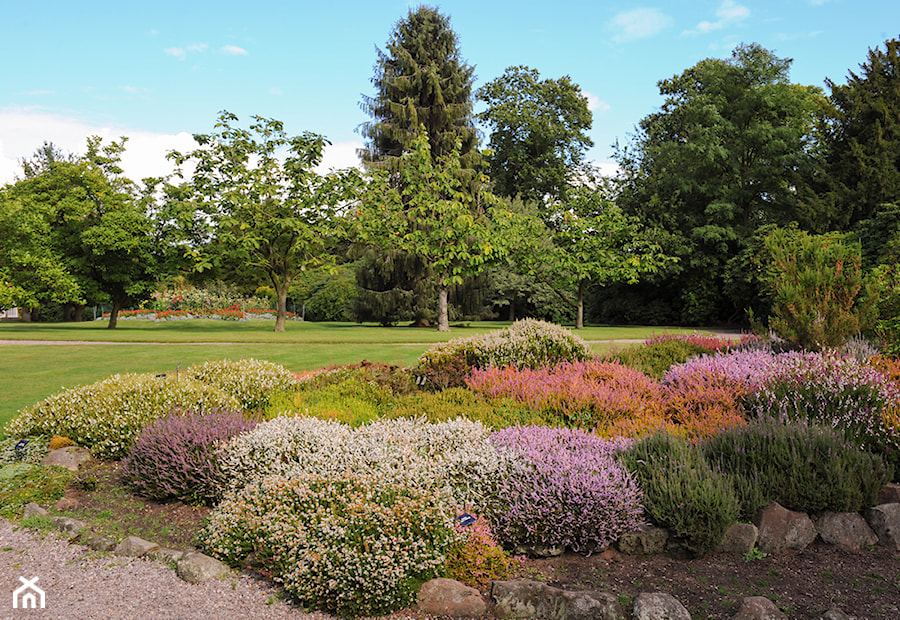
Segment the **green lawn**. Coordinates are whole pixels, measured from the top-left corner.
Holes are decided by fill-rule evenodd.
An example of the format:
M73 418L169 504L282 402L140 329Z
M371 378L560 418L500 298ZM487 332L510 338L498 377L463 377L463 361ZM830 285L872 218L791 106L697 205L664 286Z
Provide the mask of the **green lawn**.
M45 340L133 343L112 345L0 345L0 428L21 409L66 388L94 382L115 373L136 372L169 373L206 360L252 358L270 360L295 371L365 360L409 366L434 342L481 333L504 327L506 323L486 322L454 326L449 335L426 329L333 323L289 322L286 332L277 334L272 331L274 321L256 320L243 323L212 320L200 320L154 323L148 321L126 320L115 330L105 329L106 322L52 324L0 323L0 340ZM590 326L578 333L588 341L642 339L669 329L656 327L610 327ZM597 353L604 352L617 345L607 342L595 342L592 346ZM167 345L145 343L172 343Z

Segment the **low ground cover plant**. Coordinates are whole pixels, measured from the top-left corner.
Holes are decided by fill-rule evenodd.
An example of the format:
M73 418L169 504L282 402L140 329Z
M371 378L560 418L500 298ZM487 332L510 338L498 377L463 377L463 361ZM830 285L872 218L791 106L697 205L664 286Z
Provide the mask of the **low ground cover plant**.
M37 464L26 462L0 465L0 517L13 518L20 516L25 505L31 502L47 505L61 498L65 491L66 486L72 477L72 473L63 468L54 466L46 467Z
M218 499L222 473L219 464L219 449L233 437L256 427L256 421L247 418L241 411L213 411L174 412L168 417L152 421L144 427L122 462L122 477L140 495L162 500L176 498L190 504L213 504Z
M498 481L496 494L486 511L496 536L504 546L522 553L544 555L553 549L567 549L583 552L606 548L625 532L635 530L641 523L641 493L634 478L617 462L615 456L630 443L626 440L605 440L584 431L536 426L525 427L517 426L494 432L490 443L514 455L516 466Z

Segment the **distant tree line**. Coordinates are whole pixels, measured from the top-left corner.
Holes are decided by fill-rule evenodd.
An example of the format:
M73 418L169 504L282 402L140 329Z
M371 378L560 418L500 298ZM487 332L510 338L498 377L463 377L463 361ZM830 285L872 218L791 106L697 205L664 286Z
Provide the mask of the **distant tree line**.
M288 306L305 308L307 319L434 325L445 331L452 320L533 317L583 326L584 322L706 325L763 323L794 324L784 307L804 298L809 321L825 315L812 299L814 287L840 286L821 275L826 264L858 265L858 286L841 280L845 330L876 321L880 294L893 290L900 237L900 39L875 47L844 85L826 79L827 90L790 82L791 63L756 44L742 44L726 59L707 59L657 84L663 101L657 111L640 120L628 141L614 146L620 174L606 179L586 160L592 117L586 97L568 75L552 80L525 66L516 66L474 91L474 68L462 58L448 15L420 6L398 22L376 59L372 95L361 102L371 120L361 126L363 168L316 173L327 139L310 131L292 137L278 120L254 117L245 129L235 115L222 111L211 133L196 135L194 151L170 154L177 172L137 184L124 177L119 164L127 139L105 143L92 137L83 157L62 153L48 142L23 163L20 178L0 190L0 308L20 307L39 320L79 320L85 307L109 303L114 327L119 309L137 305L174 279L192 284L223 281L249 294L264 286L273 293L281 331ZM803 275L792 293L774 285L811 269L820 275L817 285ZM803 265L778 252L777 244L798 248ZM478 128L488 136L483 149Z

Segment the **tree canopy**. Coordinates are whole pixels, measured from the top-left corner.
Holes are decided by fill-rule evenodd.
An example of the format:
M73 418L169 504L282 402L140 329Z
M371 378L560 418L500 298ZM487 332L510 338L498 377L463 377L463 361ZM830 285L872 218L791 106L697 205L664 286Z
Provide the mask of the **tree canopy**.
M539 71L524 66L508 67L503 75L489 82L477 91L477 97L488 105L477 117L490 127L490 174L494 190L499 195L509 197L521 196L525 200L540 201L564 198L572 172L583 163L586 149L594 145L586 133L591 128L592 118L586 98L570 77L540 80Z

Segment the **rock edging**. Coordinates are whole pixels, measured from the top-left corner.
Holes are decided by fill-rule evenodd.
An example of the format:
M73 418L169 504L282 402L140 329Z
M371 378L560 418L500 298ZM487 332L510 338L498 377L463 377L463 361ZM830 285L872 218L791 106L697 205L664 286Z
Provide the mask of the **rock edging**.
M230 572L229 567L217 559L195 551L183 552L179 550L164 548L157 544L134 536L130 536L117 543L92 531L87 524L79 520L67 517L52 517L46 509L34 503L29 503L24 507L23 518L34 517L50 518L54 527L71 543L82 544L96 551L108 552L125 557L145 557L149 559L173 565L178 576L189 583L199 583L212 579L224 577Z

